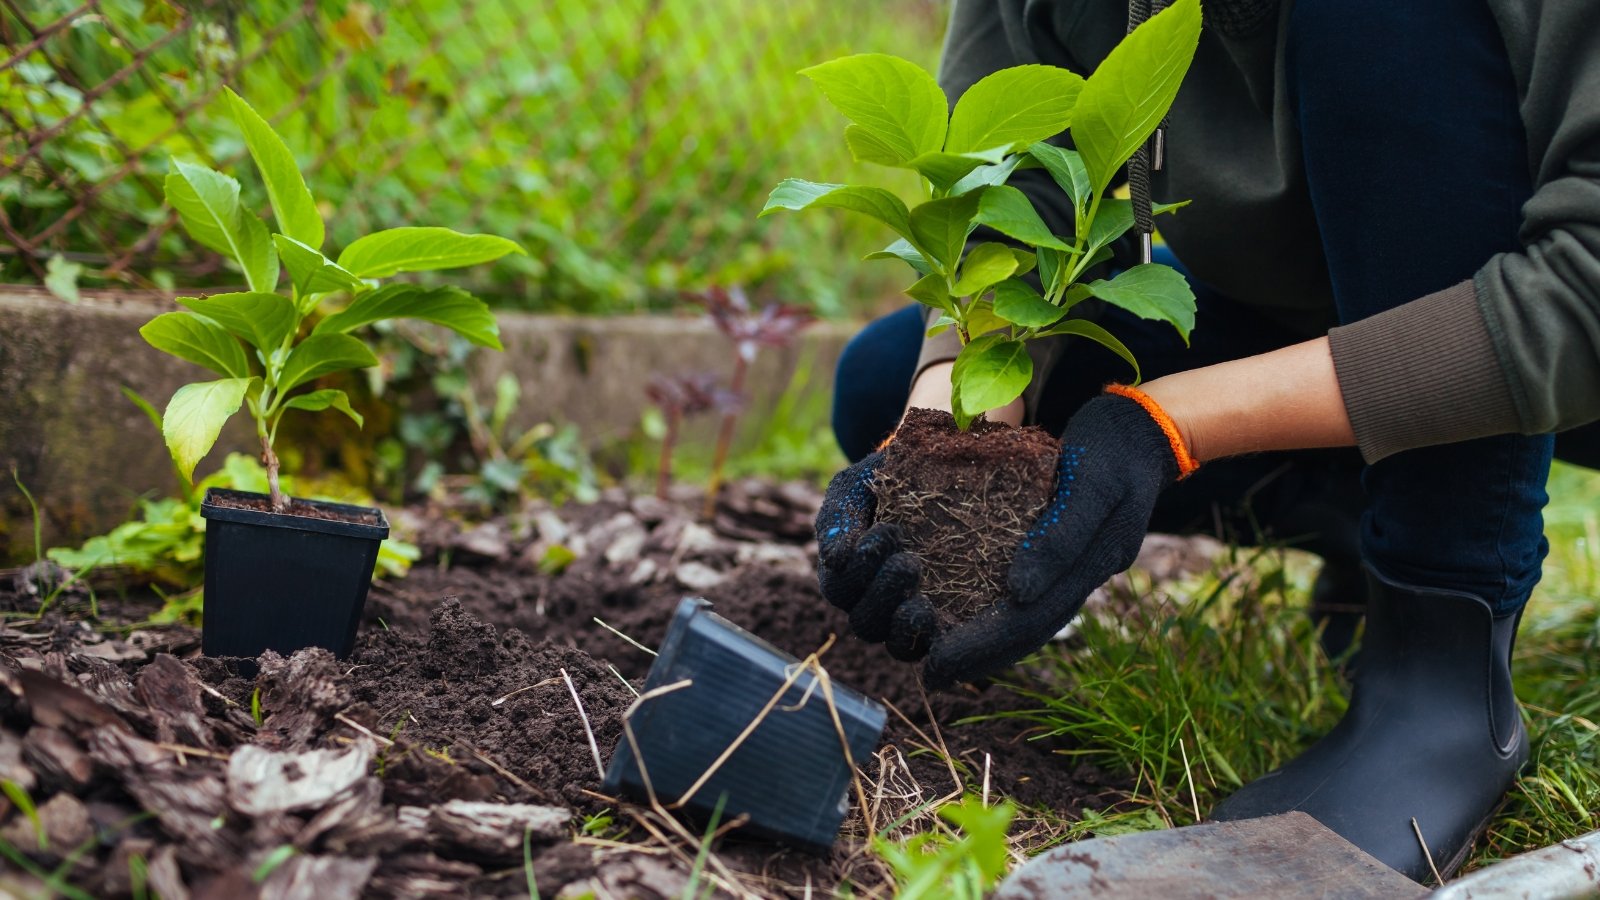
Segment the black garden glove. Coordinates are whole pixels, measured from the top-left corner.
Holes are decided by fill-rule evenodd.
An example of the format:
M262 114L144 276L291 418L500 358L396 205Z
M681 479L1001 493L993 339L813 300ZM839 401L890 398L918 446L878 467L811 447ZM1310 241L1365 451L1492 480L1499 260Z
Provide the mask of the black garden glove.
M849 613L852 632L865 641L885 643L890 655L903 660L919 660L926 652L936 627L932 608L918 592L922 568L913 555L903 551L903 536L898 525L875 523L876 499L870 487L872 475L884 456L880 450L842 471L831 480L815 524L819 548L818 571L822 594L831 604Z
M1091 591L1134 563L1160 492L1196 467L1167 415L1149 397L1131 388L1111 386L1106 393L1088 402L1071 418L1063 433L1055 496L1021 543L1008 576L1010 595L933 640L924 668L924 682L932 689L993 675L1041 647L1075 617Z

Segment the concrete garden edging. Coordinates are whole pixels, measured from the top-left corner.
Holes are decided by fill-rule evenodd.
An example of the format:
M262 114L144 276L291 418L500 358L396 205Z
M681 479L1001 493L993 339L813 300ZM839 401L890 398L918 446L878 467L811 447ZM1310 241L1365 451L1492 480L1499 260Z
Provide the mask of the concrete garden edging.
M11 465L42 506L46 546L77 540L125 520L138 495L177 489L165 449L144 417L119 391L124 384L159 405L201 370L149 347L137 329L157 313L177 309L169 294L86 290L78 303L68 303L39 288L0 285L0 472L6 483L0 497L0 564L29 560L32 554L31 514L25 500L9 482ZM471 366L482 397L492 397L492 384L506 371L519 378L523 396L515 424L524 428L541 421L577 424L588 439L617 438L636 426L647 403L643 385L653 371L729 370L727 342L699 317L629 316L600 318L503 312L499 316L506 353L475 353ZM817 323L790 349L765 352L748 377L753 409L759 412L781 393L803 364L810 367L808 390L828 391L836 359L855 327L844 323ZM235 420L199 470L207 473L230 450L253 452L255 443L243 420Z

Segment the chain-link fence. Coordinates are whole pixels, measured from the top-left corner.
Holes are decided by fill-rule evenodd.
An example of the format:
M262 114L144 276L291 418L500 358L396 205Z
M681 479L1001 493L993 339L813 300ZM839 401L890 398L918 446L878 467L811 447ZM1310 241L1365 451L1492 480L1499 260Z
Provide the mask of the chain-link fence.
M286 137L325 211L334 248L369 230L403 224L437 224L514 236L530 249L474 287L505 306L594 310L639 309L709 283L752 283L826 308L852 305L886 285L854 262L875 238L864 227L827 216L754 219L767 192L781 177L861 178L904 187L889 174L851 163L839 137L842 123L796 69L852 51L891 51L933 66L943 25L945 0L605 0L397 0L393 3L314 0L0 0L0 281L46 283L69 297L75 284L184 288L238 283L222 261L187 240L163 202L162 183L172 156L204 162L240 177L248 199L264 211L266 201L221 99L224 85L239 91Z

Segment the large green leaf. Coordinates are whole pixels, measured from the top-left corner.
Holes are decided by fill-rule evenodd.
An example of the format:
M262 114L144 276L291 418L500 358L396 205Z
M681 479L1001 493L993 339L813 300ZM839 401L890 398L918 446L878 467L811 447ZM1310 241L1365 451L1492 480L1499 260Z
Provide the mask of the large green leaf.
M283 233L313 248L320 247L325 237L324 224L313 198L304 181L296 161L282 140L262 117L231 89L226 89L234 118L243 133L246 144L264 181L279 229Z
M1043 65L1022 65L996 71L971 86L958 101L951 116L946 146L947 151L958 153L998 147L1009 149L1049 138L1065 130L1071 122L1073 109L1085 80L1069 70Z
M976 338L964 347L954 363L952 375L963 411L972 416L1005 406L1021 395L1031 381L1033 370L1032 361L1023 342L997 334Z
M340 334L370 323L386 319L411 318L423 320L451 329L472 343L498 350L502 348L496 319L485 303L464 290L453 286L425 287L409 284L392 284L355 298L344 310L324 318L315 328L316 335Z
M923 277L906 289L905 293L925 305L936 308L953 315L956 309L955 302L949 294L947 281L942 275L931 274Z
M902 238L894 242L882 250L871 253L864 257L865 260L886 259L890 258L899 259L905 262L921 275L927 275L931 270L928 262L917 249L906 240Z
M800 210L812 207L842 209L868 216L886 224L903 237L911 237L908 211L904 202L896 195L882 188L819 183L790 178L781 182L771 193L759 216L765 216L781 209Z
M1026 282L1012 277L995 285L994 311L996 315L1016 325L1028 328L1043 328L1059 320L1066 312L1063 308L1051 303Z
M207 167L175 159L171 161L173 171L165 178L165 193L168 203L179 213L179 217L189 235L201 244L234 260L241 267L251 291L271 291L277 283L278 262L265 225L258 216L241 206L239 198L239 184L235 179Z
M492 261L508 254L525 252L519 244L506 238L487 234L465 234L441 227L407 227L389 229L362 237L347 246L337 259L338 265L359 278L383 278L402 272L414 272L470 266Z
M318 250L287 235L277 234L273 238L284 267L289 273L296 290L302 295L343 290L358 293L368 290L368 285L352 273L328 259Z
M811 79L840 112L876 140L872 143L881 158L874 161L892 158L901 166L919 155L943 149L949 105L933 76L919 66L899 58L882 54L859 54L829 61L803 70L799 73ZM851 143L851 150L860 156L860 137Z
M953 295L960 297L979 295L995 284L1010 277L1017 270L1019 262L1011 247L993 242L981 244L969 251L961 267L960 276L952 290Z
M1049 247L1067 251L1068 246L1053 234L1035 210L1025 194L1016 188L1001 185L989 188L982 192L980 205L975 218L975 223L985 225L1034 247Z
M1168 322L1174 326L1187 342L1194 326L1196 305L1195 297L1188 282L1181 273L1166 265L1151 263L1132 267L1110 280L1097 280L1088 284L1087 289L1095 296L1145 319Z
M973 226L973 218L977 213L981 199L990 189L926 202L912 209L910 213L911 238L920 249L947 270L957 264Z
M1081 211L1087 208L1093 189L1087 170L1079 153L1041 142L1029 146L1029 153L1047 172L1069 197L1077 210Z
M343 413L354 421L359 427L364 426L364 418L350 406L349 399L344 391L336 389L323 389L294 396L284 403L284 409L299 409L309 411L318 411L333 408Z
M958 195L983 187L1004 184L1017 169L1025 166L1030 158L1023 154L1012 154L996 165L984 165L975 168L948 189L948 195Z
M277 293L255 292L238 292L199 297L178 297L178 303L220 325L230 333L244 340L269 356L279 348L295 323L295 310L292 302Z
M168 404L163 419L163 436L176 465L186 480L191 480L195 467L214 445L224 424L240 407L255 378L241 377L186 385L175 392Z
M856 124L846 126L844 134L846 145L855 161L894 167L903 167L908 163L900 151L886 142L873 131Z
M1092 254L1119 238L1135 225L1132 201L1123 199L1104 199L1100 204L1090 225L1086 245L1088 253ZM1152 215L1166 214L1187 205L1189 201L1167 204L1152 204Z
M967 153L950 153L941 151L922 154L909 162L908 166L923 175L938 192L946 192L977 168L982 167L992 167L1002 162L1007 155L1002 147L988 151Z
M170 354L202 366L225 376L244 378L250 375L249 363L243 349L234 336L217 323L188 312L175 312L159 315L140 328L140 334L154 347Z
M1095 341L1110 350L1125 361L1133 368L1135 375L1134 384L1142 380L1137 360L1128 348L1119 340L1099 325L1084 319L1067 319L1040 333L1038 337L1061 335L1075 335Z
M1011 323L995 313L992 301L985 299L972 302L967 306L963 318L963 325L970 336L980 336L1003 330L1009 329Z
M1059 249L1042 247L1037 249L1036 257L1041 283L1048 292L1055 292L1060 286L1060 282L1068 275L1068 252Z
M1091 74L1079 96L1072 117L1072 137L1086 167L1094 194L1104 191L1122 165L1146 141L1169 111L1194 55L1201 30L1200 0L1178 0L1145 22L1120 42Z
M314 334L298 344L286 360L278 380L277 388L281 395L310 380L335 372L376 365L378 360L362 341L345 334Z

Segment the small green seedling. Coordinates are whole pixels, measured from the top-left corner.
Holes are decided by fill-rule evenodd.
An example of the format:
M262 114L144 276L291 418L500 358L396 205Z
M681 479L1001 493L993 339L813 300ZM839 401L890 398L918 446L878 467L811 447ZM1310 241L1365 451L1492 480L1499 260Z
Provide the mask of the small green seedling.
M893 869L899 890L896 895L903 900L919 900L936 897L982 900L1005 873L1008 859L1007 833L1017 808L1009 802L987 807L978 796L966 795L960 802L947 804L938 810L939 816L960 832L959 838L945 831L928 831L896 843L877 835L873 839L873 849Z
M270 235L262 219L241 203L239 182L225 173L175 158L165 184L165 195L192 239L238 264L248 291L177 299L187 311L161 314L141 328L141 335L156 348L214 371L221 379L182 386L171 398L164 417L163 437L185 481L216 441L225 422L244 405L255 422L274 511L285 512L289 501L278 486L279 460L273 448L280 420L288 410L337 410L362 424L344 392L336 389L302 390L315 380L331 373L377 365L378 360L366 343L350 332L383 319L416 318L449 328L475 344L502 350L496 320L483 301L454 286L429 287L403 282L379 286L379 279L403 273L477 265L523 250L514 241L488 234L463 234L441 227L400 227L369 234L348 244L335 261L323 255L325 223L291 153L278 135L243 99L229 90L227 99L266 188L279 232ZM343 308L322 316L324 302L337 296L350 298ZM279 290L280 265L289 274L286 290Z
M952 404L959 427L1020 397L1034 375L1025 341L1055 335L1077 335L1103 344L1138 370L1137 361L1122 342L1091 321L1068 316L1079 303L1094 297L1144 318L1171 323L1187 340L1194 323L1195 299L1181 272L1159 264L1136 265L1109 279L1083 280L1093 268L1111 257L1111 245L1136 224L1132 201L1105 196L1119 170L1149 139L1171 106L1197 46L1201 23L1200 0L1179 0L1128 35L1087 79L1059 67L1027 65L1000 70L975 83L952 108L933 76L918 66L897 57L870 53L833 60L802 71L852 123L844 132L855 160L915 171L922 175L923 201L911 207L885 188L786 179L772 192L762 212L837 207L886 223L900 238L867 258L900 259L920 276L906 293L940 313L929 335L953 328L963 345L952 374ZM1023 192L1005 183L1017 169L1042 167L1071 200L1074 218L1072 235L1055 235ZM968 246L970 236L982 225L1010 240ZM1063 149L1044 141L1069 130L1076 150ZM1183 204L1153 205L1152 213L1166 213ZM1037 285L1023 277L1037 270Z

